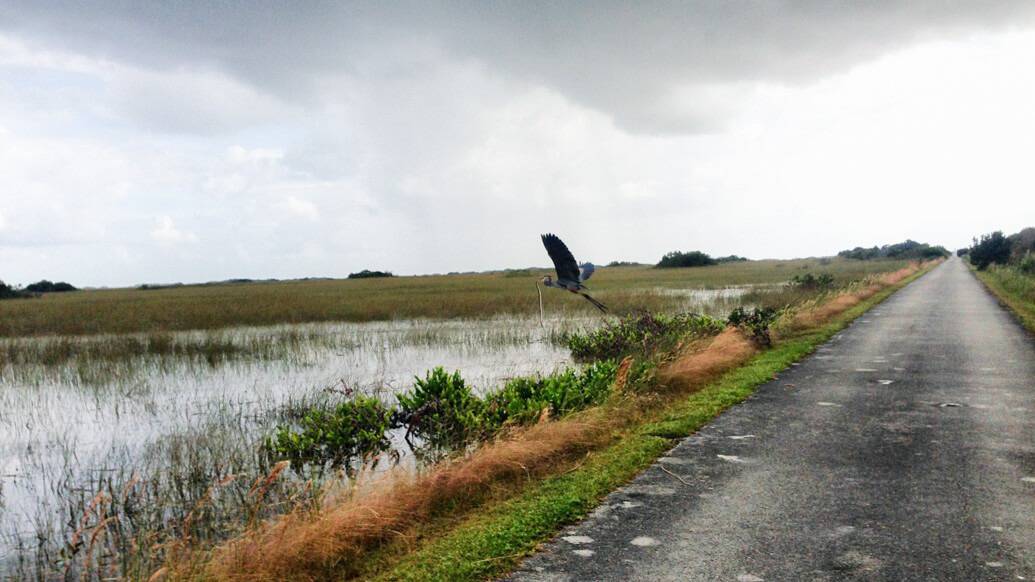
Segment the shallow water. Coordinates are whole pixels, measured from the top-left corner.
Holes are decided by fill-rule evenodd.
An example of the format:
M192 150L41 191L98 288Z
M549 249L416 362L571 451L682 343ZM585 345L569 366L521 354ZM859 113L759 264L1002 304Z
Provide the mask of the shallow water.
M494 388L512 376L551 371L570 364L569 352L552 339L557 332L591 326L598 320L550 320L544 329L537 319L501 318L475 321L400 321L359 324L315 324L240 329L219 333L221 340L240 345L278 344L277 353L242 354L214 364L196 357L134 356L124 360L91 362L77 357L56 366L33 364L9 365L0 370L0 577L4 572L3 563L11 564L18 545L33 546L38 535L50 538L51 551L56 553L69 533L69 514L83 508L108 473L128 482L134 472L150 476L199 453L182 448L206 449L203 460L217 462L220 457L245 461L255 455L249 450L282 419L279 412L289 405L319 399L328 390L390 393L410 387L414 376L436 366L460 370L476 391ZM204 334L193 332L174 336L180 342L202 341ZM274 341L285 334L304 339L287 343ZM81 342L104 342L110 337L77 339ZM53 342L47 338L15 342Z

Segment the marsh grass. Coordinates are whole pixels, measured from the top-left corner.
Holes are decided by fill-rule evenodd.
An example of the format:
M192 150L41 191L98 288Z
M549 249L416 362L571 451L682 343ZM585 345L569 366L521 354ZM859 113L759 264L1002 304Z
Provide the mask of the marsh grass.
M191 286L152 290L126 289L94 290L65 294L50 294L36 300L0 302L0 337L144 333L312 322L341 321L355 322L420 318L481 318L508 314L530 316L539 310L533 281L550 271L543 269L529 269L527 278L523 271L350 280L331 280ZM658 293L657 289L703 288L716 289L733 286L780 284L802 273L828 273L841 282L905 266L903 261L855 261L844 259L803 259L788 261L751 261L696 268L660 269L645 267L600 268L591 283L594 295L619 315L640 311L690 310L680 298ZM591 314L592 307L559 293L544 294L548 311L554 315Z

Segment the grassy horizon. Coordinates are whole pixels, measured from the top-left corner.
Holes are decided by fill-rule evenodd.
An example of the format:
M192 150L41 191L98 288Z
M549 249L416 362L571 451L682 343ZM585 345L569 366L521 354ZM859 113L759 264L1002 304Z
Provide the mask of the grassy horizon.
M219 329L229 327L336 321L359 322L416 318L482 318L503 315L538 316L538 298L533 282L552 271L544 270L502 271L476 274L430 275L367 279L347 279L241 283L220 285L194 285L148 290L133 288L93 290L47 295L40 299L0 301L0 337L59 335L84 335ZM665 311L680 301L659 291L667 289L711 289L731 286L779 284L805 272L829 273L841 281L854 280L874 273L894 270L905 265L907 261L858 261L835 258L750 261L695 268L657 269L650 267L616 267L599 269L589 285L594 296L607 304L616 315L640 310ZM594 313L588 302L546 288L542 294L548 314Z

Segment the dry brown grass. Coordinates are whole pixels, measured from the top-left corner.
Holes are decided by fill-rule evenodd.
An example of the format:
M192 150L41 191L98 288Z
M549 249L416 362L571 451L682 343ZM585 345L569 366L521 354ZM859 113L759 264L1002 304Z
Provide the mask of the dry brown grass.
M610 441L614 429L626 423L627 418L591 412L557 422L544 422L481 447L464 458L440 464L423 475L408 475L401 471L380 477L357 488L319 512L290 514L268 523L219 548L201 574L206 578L237 580L321 580L333 574L337 578L359 570L359 561L365 552L391 541L405 539L414 527L449 509L460 511L484 498L495 489L511 487L552 470ZM182 567L173 572L178 578L188 574Z
M758 351L756 345L735 328L728 328L710 341L705 349L688 351L659 373L658 377L661 384L668 389L686 392L702 385L708 380L746 361Z
M814 305L808 305L796 311L786 323L782 326L784 331L798 331L811 328L826 323L886 288L897 284L908 277L916 273L926 265L924 263L914 262L905 267L892 272L871 276L852 288L824 300Z

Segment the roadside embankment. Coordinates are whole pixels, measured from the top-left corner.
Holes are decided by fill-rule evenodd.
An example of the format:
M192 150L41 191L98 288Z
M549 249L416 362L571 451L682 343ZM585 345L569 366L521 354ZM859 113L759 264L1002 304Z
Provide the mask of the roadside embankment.
M992 266L983 271L977 269L973 271L977 277L993 295L1016 315L1025 327L1035 333L1035 276L1027 274L1012 266Z

